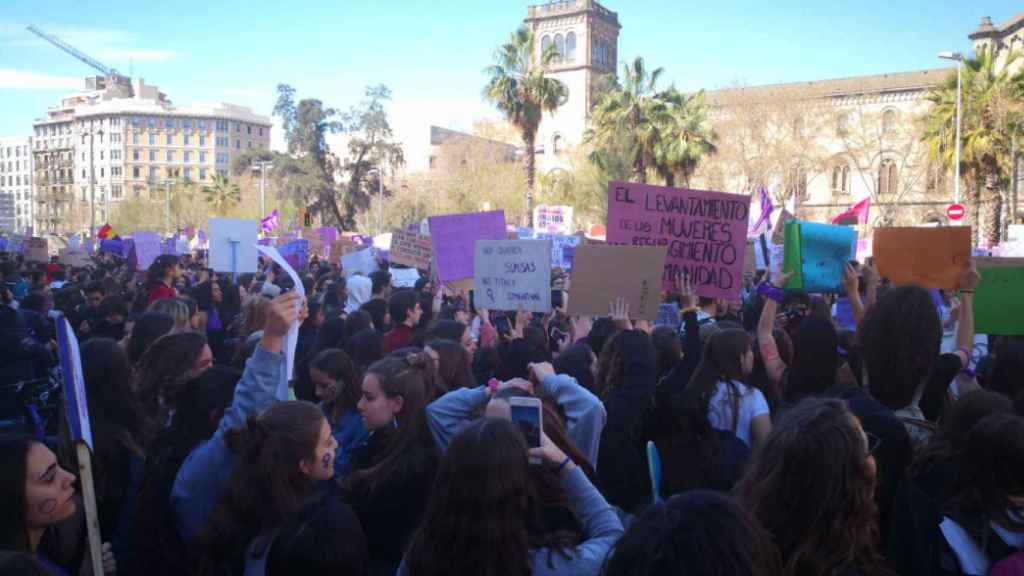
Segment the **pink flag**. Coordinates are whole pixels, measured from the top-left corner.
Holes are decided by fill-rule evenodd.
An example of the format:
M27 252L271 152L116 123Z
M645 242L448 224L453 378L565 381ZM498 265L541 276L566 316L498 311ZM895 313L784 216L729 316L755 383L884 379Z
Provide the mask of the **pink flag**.
M845 225L867 224L869 218L870 204L870 197L866 197L848 209L835 216L831 221L832 224Z

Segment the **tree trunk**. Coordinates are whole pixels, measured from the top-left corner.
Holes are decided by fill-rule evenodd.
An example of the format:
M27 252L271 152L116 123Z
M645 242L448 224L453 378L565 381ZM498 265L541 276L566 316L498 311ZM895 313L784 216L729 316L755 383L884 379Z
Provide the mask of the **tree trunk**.
M991 174L986 177L985 184L985 238L990 248L1000 243L1002 234L1002 197L996 177Z
M526 190L526 207L525 214L523 218L524 226L533 228L532 213L533 207L536 166L535 157L535 134L529 133L523 133L523 140L526 148L525 163L527 189Z
M665 187L675 187L675 175L673 171L668 171L665 176Z
M980 191L981 186L977 178L972 178L969 183L969 190L968 197L970 200L967 207L968 211L968 223L971 227L972 246L978 246L979 238L979 231L982 219L981 214L982 210L981 195Z

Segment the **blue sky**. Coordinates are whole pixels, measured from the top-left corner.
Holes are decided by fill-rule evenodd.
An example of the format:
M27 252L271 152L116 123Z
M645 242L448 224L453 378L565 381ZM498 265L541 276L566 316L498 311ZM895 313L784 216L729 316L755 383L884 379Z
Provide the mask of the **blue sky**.
M427 139L427 124L468 130L474 120L496 115L481 98L482 72L497 44L520 23L530 2L515 0L398 0L313 2L176 0L157 9L140 10L138 0L5 0L0 7L0 136L28 135L32 122L91 72L88 67L23 30L30 23L59 36L109 66L128 72L130 58L135 74L160 87L174 102L223 101L251 106L259 113L270 114L277 82L294 84L301 96L317 96L330 106L346 108L358 102L367 84L385 83L395 93L390 113L401 139ZM685 3L679 0L605 0L604 5L620 14L620 60L642 54L651 66L665 67L667 80L686 90L851 76L945 66L935 56L940 50L971 50L967 36L985 15L1000 23L1021 11L1020 3L1007 0L870 0L821 2L730 0Z

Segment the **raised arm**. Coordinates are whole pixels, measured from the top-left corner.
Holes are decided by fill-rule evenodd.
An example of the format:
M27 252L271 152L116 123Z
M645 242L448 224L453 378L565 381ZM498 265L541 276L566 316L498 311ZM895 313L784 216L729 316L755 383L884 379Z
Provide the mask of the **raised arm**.
M563 374L555 374L552 366L548 363L529 364L531 380L538 384L541 391L552 398L564 410L566 422L566 430L572 440L592 465L596 468L600 444L600 438L606 422L607 416L604 406L596 396L580 385L573 377Z
M970 365L974 342L973 293L980 280L980 276L972 259L968 267L962 272L959 281L959 286L961 301L959 317L956 333L956 352L961 358L964 369Z
M844 290L851 307L855 323L859 326L864 316L865 308L859 293L859 288L860 282L857 272L850 263L844 264L843 281Z
M758 293L764 296L764 302L759 319L757 330L758 344L768 377L772 382L777 383L781 380L785 365L779 355L773 333L778 306L782 299L783 293L782 289L777 287L785 285L792 273L782 273L775 280L774 285L763 283L758 287Z
M478 411L488 402L491 396L489 389L485 385L474 388L466 388L450 391L431 403L426 407L427 423L439 450L445 451L454 436L464 429L476 416Z

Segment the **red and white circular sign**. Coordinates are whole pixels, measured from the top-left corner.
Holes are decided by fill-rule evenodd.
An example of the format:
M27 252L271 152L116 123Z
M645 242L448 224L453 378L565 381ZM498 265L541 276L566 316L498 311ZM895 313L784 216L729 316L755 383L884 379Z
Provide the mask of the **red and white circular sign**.
M963 205L958 203L954 203L949 205L947 209L947 217L951 220L956 221L962 219L965 215L965 209Z

